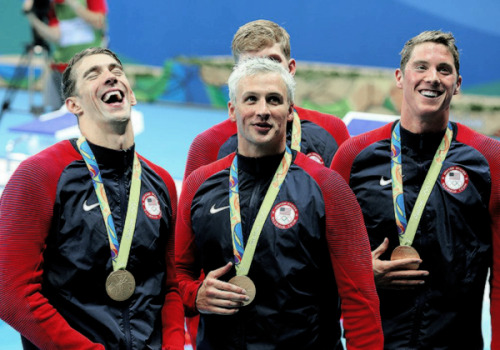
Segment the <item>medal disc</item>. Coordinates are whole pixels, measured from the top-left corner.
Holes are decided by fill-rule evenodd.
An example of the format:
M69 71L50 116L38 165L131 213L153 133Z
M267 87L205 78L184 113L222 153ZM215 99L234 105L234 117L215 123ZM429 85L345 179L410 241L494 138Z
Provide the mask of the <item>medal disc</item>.
M125 270L118 270L110 273L106 281L106 291L110 298L116 301L122 301L126 300L131 297L135 290L135 280L132 274Z
M235 276L229 280L229 283L233 284L242 288L246 290L247 294L245 294L249 297L249 301L243 301L243 305L241 306L245 306L249 304L254 300L256 293L256 288L253 282L249 277L245 276Z
M393 251L391 255L391 260L397 260L411 258L415 258L420 259L420 257L418 253L413 247L409 246L397 246ZM407 266L412 270L416 270L418 269L420 264L418 263L414 263Z

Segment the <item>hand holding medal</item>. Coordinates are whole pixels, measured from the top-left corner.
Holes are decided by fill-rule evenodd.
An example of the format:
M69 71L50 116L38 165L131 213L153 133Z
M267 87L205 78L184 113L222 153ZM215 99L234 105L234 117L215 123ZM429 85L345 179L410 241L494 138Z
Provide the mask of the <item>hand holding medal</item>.
M438 177L443 163L445 159L453 137L453 133L450 122L449 123L442 140L436 152L430 168L419 193L409 220L407 222L405 207L403 187L400 123L398 122L395 126L391 136L391 176L395 219L398 231L400 246L396 247L391 256L392 261L409 258L420 259L418 252L412 246L416 232L426 204ZM420 264L415 263L408 266L407 268L417 270Z
M230 262L224 266L208 273L198 291L196 298L196 307L199 312L205 314L232 315L239 311L240 307L247 305L252 301L255 296L255 288L250 293L245 287L234 285L231 281L227 282L220 280L220 278L230 272L233 264ZM252 292L252 298L248 297Z
M378 288L399 290L406 289L412 289L425 283L425 277L429 275L429 272L425 270L418 270L421 263L421 259L415 255L416 251L410 247L404 246L399 246L394 250L390 261L386 260L380 260L379 257L386 252L389 247L389 241L386 237L381 245L372 251L372 260L375 282Z
M409 259L411 258L416 259L420 259L420 257L418 253L413 247L400 245L394 249L391 255L391 261L399 260L404 259ZM410 263L412 264L408 264L408 269L414 270L418 270L420 263Z

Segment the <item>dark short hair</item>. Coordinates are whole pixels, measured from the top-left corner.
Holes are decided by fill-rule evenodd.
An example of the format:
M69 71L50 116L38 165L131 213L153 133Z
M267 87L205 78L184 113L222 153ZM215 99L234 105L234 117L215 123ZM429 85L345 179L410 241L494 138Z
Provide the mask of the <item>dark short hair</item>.
M403 73L406 65L410 59L412 53L415 46L423 43L430 42L441 44L447 47L449 51L453 56L455 68L457 72L457 75L460 75L459 70L460 66L460 62L459 53L455 43L455 39L452 33L447 33L437 30L432 31L425 31L407 41L404 46L400 53L401 57L400 68Z
M65 101L69 96L74 96L75 92L76 80L72 73L73 68L79 61L85 57L93 55L102 54L108 55L112 57L122 66L121 62L117 55L110 50L105 48L96 47L92 47L84 50L74 55L69 62L68 65L63 73L61 86L61 90L62 96Z

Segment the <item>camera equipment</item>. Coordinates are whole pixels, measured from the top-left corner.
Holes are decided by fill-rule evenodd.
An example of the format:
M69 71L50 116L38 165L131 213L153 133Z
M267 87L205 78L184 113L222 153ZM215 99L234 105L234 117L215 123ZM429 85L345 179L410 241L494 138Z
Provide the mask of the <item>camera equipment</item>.
M26 46L15 69L14 73L9 83L1 106L0 115L0 121L5 111L9 109L17 91L21 88L23 81L27 80L27 84L30 97L30 113L37 116L44 112L43 106L35 106L33 102L34 65L33 58L37 56L42 58L42 71L41 76L43 77L47 74L43 71L48 67L48 54L50 50L50 46L32 27L32 42ZM50 0L34 0L32 8L29 12L34 13L42 22L47 22L48 18L48 14L50 7Z

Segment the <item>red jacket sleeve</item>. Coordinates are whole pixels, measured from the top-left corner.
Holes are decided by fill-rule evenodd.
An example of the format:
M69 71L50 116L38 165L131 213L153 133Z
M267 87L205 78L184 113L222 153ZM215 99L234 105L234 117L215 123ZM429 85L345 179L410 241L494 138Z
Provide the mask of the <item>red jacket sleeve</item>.
M491 179L491 192L489 206L489 211L491 220L493 261L492 264L490 282L490 307L492 334L491 349L500 349L500 157L500 142L487 137L457 123L458 127L457 140L473 147L480 151L487 159L490 167Z
M311 174L316 180L321 188L325 202L326 222L326 237L339 294L341 301L341 306L348 349L364 349L368 350L383 349L383 335L379 307L379 301L375 286L373 273L371 252L368 238L361 210L354 194L344 180L335 172L315 164L307 167L311 169ZM296 163L300 165L303 161L304 155L298 154Z
M67 141L54 145L53 152L44 152L32 157L21 164L8 182L0 201L0 273L0 317L39 348L46 349L104 349L103 345L93 343L79 332L75 331L41 293L41 288L43 269L43 255L46 239L50 229L53 208L55 201L57 183L61 173L70 161L81 157Z
M184 181L195 170L202 166L207 165L217 160L218 154L221 146L233 135L237 133L236 123L228 119L208 129L196 136L189 148L184 176Z
M336 153L330 167L341 175L349 185L351 169L355 159L360 151L367 147L369 145L380 140L380 139L390 137L393 123L389 123L373 131L353 137L346 141L339 149Z
M172 210L172 225L170 231L166 233L168 236L166 252L166 288L167 290L164 303L162 310L162 327L163 331L162 342L162 349L169 350L183 350L185 340L184 317L184 312L182 302L180 295L175 267L175 227L177 212L177 192L174 182L169 173L162 168L152 163L141 157L155 172L161 176L168 189L170 197Z
M308 120L316 124L326 130L335 140L339 148L346 140L348 140L350 137L347 127L343 121L339 118L333 115L318 112L294 106L301 120Z

